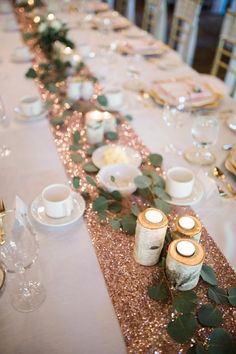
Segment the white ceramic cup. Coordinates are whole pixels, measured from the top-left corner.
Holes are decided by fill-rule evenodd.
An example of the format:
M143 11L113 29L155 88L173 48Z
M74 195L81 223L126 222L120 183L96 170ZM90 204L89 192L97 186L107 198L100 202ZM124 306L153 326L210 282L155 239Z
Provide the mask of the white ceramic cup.
M72 192L69 186L62 184L52 184L43 189L42 194L43 205L44 205L46 215L52 218L62 218L71 214L73 210L73 203Z
M83 100L88 100L92 98L93 94L94 88L92 81L85 81L82 83L81 92L81 98L85 99Z
M39 115L42 112L43 108L43 104L39 96L26 96L22 98L20 102L20 107L21 111L24 115L29 117L31 116L35 116Z
M68 98L69 98L73 100L79 100L81 97L81 91L82 83L78 81L70 81L69 83L68 81L67 94Z
M108 101L108 107L111 109L115 109L121 106L121 105L123 101L123 97L122 92L118 89L108 89L105 93L105 95Z
M192 171L187 168L181 167L175 167L168 170L166 176L166 191L171 197L176 198L184 198L188 197L192 194L195 178L195 177Z
M29 47L23 46L19 46L14 49L14 57L18 59L25 60L26 60L30 58L30 52L28 48Z

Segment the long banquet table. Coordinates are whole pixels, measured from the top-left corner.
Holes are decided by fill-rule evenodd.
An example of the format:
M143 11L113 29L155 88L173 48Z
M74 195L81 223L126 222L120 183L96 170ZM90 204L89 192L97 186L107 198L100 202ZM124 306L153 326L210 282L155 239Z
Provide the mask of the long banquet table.
M42 278L47 294L46 300L38 310L27 314L16 312L10 304L11 273L8 275L7 286L0 299L0 353L5 354L43 354L108 353L126 353L126 348L121 332L89 234L83 217L76 224L60 229L51 229L35 224L40 242L40 264L42 272ZM33 80L27 80L24 75L30 64L19 64L11 62L11 56L15 47L19 46L22 41L20 32L4 32L4 22L14 14L0 15L0 41L1 45L0 56L0 94L4 103L11 124L5 131L1 131L1 140L6 140L12 151L10 156L0 161L0 175L1 195L8 209L12 206L16 193L29 205L47 184L67 181L64 168L60 160L49 124L47 120L29 123L17 121L14 111L22 96L37 94L38 90ZM177 53L171 51L158 61L161 65L138 58L136 62L130 62L129 56L122 56L117 53L112 53L112 60L104 56L104 46L115 40L127 38L123 32L104 34L98 31L81 28L74 13L59 13L56 15L71 25L70 37L78 45L86 41L95 53L95 57L86 59L86 63L95 75L109 83L122 86L127 79L127 67L137 65L140 69L140 79L147 83L154 79L164 79L184 75L199 75L179 60ZM199 215L203 223L231 265L236 270L236 246L235 239L236 223L235 212L236 208L235 200L224 200L215 192L209 193L209 181L206 176L204 185L206 189L204 198L193 208ZM163 149L171 137L166 132L167 127L163 121L161 108L146 104L133 92L126 90L122 112L131 114L134 118L131 125L151 152L159 152L164 154L164 169L177 165L190 166L183 158L163 153ZM212 148L217 157L217 164L221 166L227 154L221 148L222 144L235 142L235 134L229 130L221 119L218 143ZM192 145L190 130L191 120L180 131L179 139L186 148ZM226 95L216 113L230 107L236 111L236 103ZM166 57L177 63L176 67L164 68ZM197 175L200 169L192 166ZM201 178L204 184L204 174Z

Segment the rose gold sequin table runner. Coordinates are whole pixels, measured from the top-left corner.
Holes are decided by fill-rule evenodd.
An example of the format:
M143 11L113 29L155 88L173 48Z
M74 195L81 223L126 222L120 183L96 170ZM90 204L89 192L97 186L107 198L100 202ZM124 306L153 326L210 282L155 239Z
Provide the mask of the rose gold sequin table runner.
M149 267L144 267L137 264L133 258L134 238L114 229L105 221L101 221L97 215L92 209L91 203L89 203L86 210L85 217L89 231L107 286L129 353L180 353L189 348L189 344L181 345L171 340L166 331L166 326L174 315L171 304L151 300L147 294L148 287L158 281L160 277L160 272L157 266ZM61 128L52 126L52 131L57 148L70 182L74 176L80 176L82 180L82 189L93 193L93 188L87 184L82 166L72 162L69 148L71 144L73 134L76 130L80 131L82 139L86 145L83 114L75 111ZM203 229L201 242L206 254L205 263L213 267L218 277L220 287L229 287L236 284L236 276L229 264L205 229ZM132 147L141 153L144 158L149 152L127 122L123 121L118 128L119 143ZM219 306L223 313L224 322L223 326L232 336L236 338L236 310L226 305ZM201 280L195 290L201 304L208 303L207 287ZM199 337L203 342L211 331L206 328L200 328L198 332ZM50 118L56 117L63 109L56 103L50 113ZM43 99L50 98L55 99L55 95L50 94L40 86ZM177 208L172 213L171 220L178 213L182 213L181 208ZM23 14L20 20L24 26ZM85 155L84 151L78 151L81 155ZM195 215L189 207L188 212ZM38 55L36 62L40 59Z

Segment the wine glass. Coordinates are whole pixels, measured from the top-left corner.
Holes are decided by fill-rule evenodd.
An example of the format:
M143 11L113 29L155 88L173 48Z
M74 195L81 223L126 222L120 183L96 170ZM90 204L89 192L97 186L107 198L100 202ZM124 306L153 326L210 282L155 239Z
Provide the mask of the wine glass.
M190 117L191 111L191 101L189 96L183 96L183 95L178 97L175 105L166 103L164 105L162 117L166 124L171 130L171 127L175 135L175 140L177 140L179 131L184 125L189 117ZM183 153L182 147L177 145L172 142L168 143L165 147L165 152L171 152L173 153L181 156Z
M0 96L0 125L1 137L1 141L3 140L2 138L4 133L4 129L5 129L8 127L9 123L9 121L8 121L4 105L2 100ZM2 157L6 157L10 155L11 151L9 147L3 143L1 143L0 148L0 156Z
M210 165L214 163L216 159L214 154L210 151L209 151L208 147L216 143L218 135L219 129L219 123L217 118L213 116L201 116L197 115L194 120L191 131L192 136L195 147L191 149L186 151L184 155L187 161L196 164L205 166Z
M35 263L38 257L39 247L34 230L26 215L17 216L15 210L7 210L2 218L5 242L0 246L0 256L9 273L15 273L16 277L16 280L11 293L11 303L15 309L21 312L30 312L35 310L42 304L46 297L46 293L44 288L38 280L27 279L27 273Z

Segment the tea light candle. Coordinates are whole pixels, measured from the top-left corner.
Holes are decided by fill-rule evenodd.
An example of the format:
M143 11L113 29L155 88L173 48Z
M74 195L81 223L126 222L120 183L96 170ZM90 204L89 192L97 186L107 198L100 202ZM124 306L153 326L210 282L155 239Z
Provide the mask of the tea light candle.
M38 24L41 20L40 16L35 16L33 20L34 23Z
M163 211L153 208L148 208L139 214L136 226L135 237L135 245L134 254L136 262L142 265L149 266L156 264L159 260L160 254L163 247L167 228L168 222L168 218L161 212Z
M104 137L104 129L103 112L94 110L96 111L91 111L86 113L85 117L86 125L86 133L87 139L89 144L95 144L100 143L103 141Z
M152 223L156 223L156 224L161 222L163 220L163 216L162 213L157 210L151 209L147 211L146 210L145 216L148 221Z
M183 256L188 257L192 256L195 252L195 246L191 242L183 240L178 243L176 247L178 253Z
M195 222L193 218L186 216L179 218L179 225L183 228L187 230L190 230L194 228L195 224Z
M198 283L201 270L205 255L201 245L193 240L182 240L178 239L171 242L168 248L168 251L166 259L166 273L169 279L174 282L175 285L178 290L185 291L193 289Z
M104 124L104 130L105 134L107 132L115 132L116 130L116 121L115 116L108 112L104 112L103 114Z
M77 54L73 54L75 55L69 55L69 56L68 60L73 68L77 67L80 61L81 61L81 57Z
M49 13L47 17L47 18L49 21L53 21L55 19L55 15L53 13Z
M175 222L175 226L171 233L173 239L177 239L184 238L193 239L198 242L200 241L201 234L202 228L201 222L195 217L190 215L183 215L185 216L177 217L177 218Z

